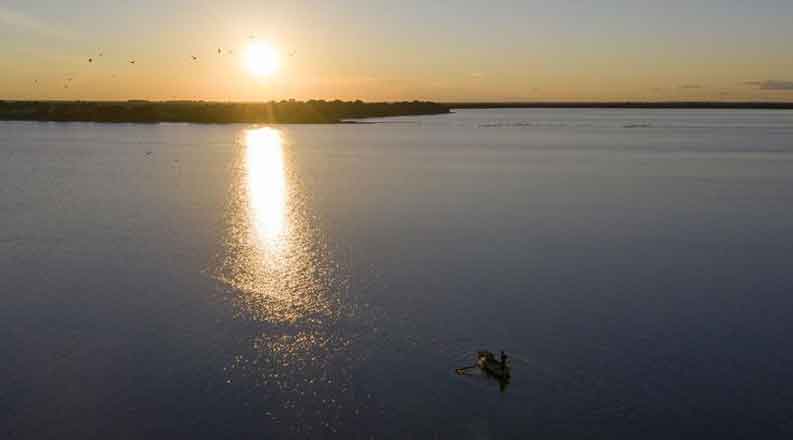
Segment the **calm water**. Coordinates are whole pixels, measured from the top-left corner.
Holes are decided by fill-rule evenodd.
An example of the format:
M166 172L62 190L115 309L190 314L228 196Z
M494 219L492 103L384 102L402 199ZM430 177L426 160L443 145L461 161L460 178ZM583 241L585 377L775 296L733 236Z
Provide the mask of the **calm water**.
M9 438L275 438L662 438L783 438L793 434L793 266L793 112L733 111L465 110L452 115L388 119L379 124L327 126L99 125L95 124L0 123L0 433ZM470 364L477 349L506 350L513 358L513 379L502 393L498 383L482 376L455 376L453 368Z

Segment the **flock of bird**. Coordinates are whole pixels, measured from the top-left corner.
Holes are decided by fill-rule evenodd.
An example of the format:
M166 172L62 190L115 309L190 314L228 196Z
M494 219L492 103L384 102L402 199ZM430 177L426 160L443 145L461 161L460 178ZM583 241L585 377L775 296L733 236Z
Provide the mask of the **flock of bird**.
M104 57L104 52L100 52L95 55L93 55L87 58L87 62L91 64L98 62L98 59ZM234 54L233 49L229 49L217 48L217 55L222 56L224 53L229 56ZM65 79L65 83L63 84L63 88L68 89L70 85L74 79L73 74L69 74ZM126 62L131 65L136 65L136 59L130 59ZM199 57L195 55L190 55L193 62L199 61ZM291 57L295 55L297 51L293 50L287 54ZM256 35L251 35L247 38L252 39L256 39ZM38 79L34 79L34 84L38 84ZM115 78L116 74L112 74L110 78Z

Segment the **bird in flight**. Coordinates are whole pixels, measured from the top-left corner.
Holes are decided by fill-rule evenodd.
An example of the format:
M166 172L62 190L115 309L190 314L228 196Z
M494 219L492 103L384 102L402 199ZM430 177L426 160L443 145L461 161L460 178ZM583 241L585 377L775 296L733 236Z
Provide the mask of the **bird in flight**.
M131 64L135 64L136 61L134 60L130 60L129 63Z
M93 58L89 58L88 61L90 63L94 62L93 61Z
M218 54L221 54L222 52L221 48L218 48L217 51Z
M195 61L199 60L198 59L198 57L196 56L192 56L192 60Z

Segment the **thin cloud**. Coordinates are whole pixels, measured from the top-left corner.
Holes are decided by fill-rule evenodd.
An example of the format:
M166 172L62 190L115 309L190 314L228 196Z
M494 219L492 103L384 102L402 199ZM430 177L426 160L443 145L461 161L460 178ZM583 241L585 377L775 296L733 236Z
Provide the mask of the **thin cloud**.
M784 91L793 91L793 81L765 80L767 81L748 81L743 84L754 86L761 90Z
M68 30L51 24L23 13L6 8L0 6L0 27L14 29L25 32L61 38L74 38L76 34Z
M685 84L678 87L681 89L700 89L704 87L702 85L694 84Z

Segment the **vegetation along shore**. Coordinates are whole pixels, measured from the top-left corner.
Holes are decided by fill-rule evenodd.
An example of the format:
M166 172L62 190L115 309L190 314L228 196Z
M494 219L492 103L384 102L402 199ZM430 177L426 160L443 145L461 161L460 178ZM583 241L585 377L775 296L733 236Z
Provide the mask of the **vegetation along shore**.
M349 119L450 113L450 108L444 105L425 101L395 102L329 101L320 100L300 101L295 100L260 103L231 103L200 101L153 101L131 100L122 101L0 101L0 120L16 120L37 121L141 123L174 122L207 123L339 123Z

